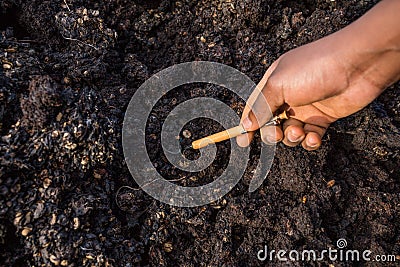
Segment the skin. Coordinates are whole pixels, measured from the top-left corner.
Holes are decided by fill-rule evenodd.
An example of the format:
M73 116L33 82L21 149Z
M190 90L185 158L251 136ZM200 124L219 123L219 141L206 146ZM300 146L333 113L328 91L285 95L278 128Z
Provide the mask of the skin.
M383 0L358 20L339 31L316 41L292 50L284 54L270 66L250 97L242 115L241 123L247 131L254 131L260 128L262 140L269 144L281 141L288 146L296 146L300 144L307 150L314 150L319 148L321 144L321 139L329 125L335 121L361 110L376 98L389 86L400 79L400 0ZM260 127L271 118L271 113L278 112L283 109L289 109L290 118L280 126ZM250 133L236 137L238 145L244 147L249 145L255 133Z

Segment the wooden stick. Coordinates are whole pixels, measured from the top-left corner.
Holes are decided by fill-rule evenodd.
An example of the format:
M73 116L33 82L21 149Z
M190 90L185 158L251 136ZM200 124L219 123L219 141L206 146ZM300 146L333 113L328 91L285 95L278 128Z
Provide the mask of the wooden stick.
M199 149L203 147L207 146L210 144L220 142L240 135L246 132L242 125L241 125L234 127L203 138L192 142L192 148L195 149Z
M227 140L248 132L243 128L242 124L238 126L234 127L217 133L197 140L193 142L192 143L192 148L195 149L199 149L207 146L211 144ZM289 117L286 110L280 114L276 116L275 116L263 126L279 125L281 121L281 120L288 119Z

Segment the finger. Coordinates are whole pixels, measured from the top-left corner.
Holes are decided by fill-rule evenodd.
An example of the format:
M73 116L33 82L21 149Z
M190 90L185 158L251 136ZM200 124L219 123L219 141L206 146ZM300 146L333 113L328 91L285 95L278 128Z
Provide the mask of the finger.
M281 127L279 126L266 126L260 128L261 138L262 140L265 144L270 145L275 144L281 141L283 137L283 133Z
M306 132L306 136L302 143L303 148L310 151L318 149L321 145L322 141L322 137L325 133L326 132L326 128L311 124L305 124L304 127L304 131Z
M321 144L321 138L318 133L314 132L310 132L306 134L306 138L305 139L302 143L303 148L309 151L315 150L319 148Z
M245 147L249 146L253 138L254 134L254 132L248 132L248 133L237 136L236 139L237 144L241 147Z
M296 119L290 118L289 119L285 121L283 125L284 135L283 143L288 146L292 147L296 146L302 142L306 136L306 134L303 128L304 124L304 123Z

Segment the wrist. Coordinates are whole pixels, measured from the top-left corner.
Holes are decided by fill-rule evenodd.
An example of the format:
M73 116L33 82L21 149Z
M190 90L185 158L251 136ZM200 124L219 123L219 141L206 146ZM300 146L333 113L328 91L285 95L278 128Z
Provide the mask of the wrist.
M398 14L400 10L400 1L396 0L384 0L377 5L362 17L342 30L332 36L334 43L338 44L338 49L341 54L339 58L342 60L341 64L344 64L348 74L349 80L354 80L354 78L362 78L366 80L375 88L383 90L400 78L400 30L398 26L400 23L400 18Z

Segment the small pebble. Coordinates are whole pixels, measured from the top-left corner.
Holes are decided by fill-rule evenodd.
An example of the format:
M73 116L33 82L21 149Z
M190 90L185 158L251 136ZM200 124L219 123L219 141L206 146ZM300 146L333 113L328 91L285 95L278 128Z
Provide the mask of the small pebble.
M71 80L69 77L65 77L64 76L63 81L65 84L70 84Z
M49 188L49 187L51 183L51 179L47 178L43 180L43 188L45 189Z
M56 120L57 122L61 121L61 120L63 116L63 114L62 113L58 113L56 117Z
M75 230L79 228L80 224L79 218L75 217L73 220L73 227Z
M267 65L267 63L268 63L266 58L264 58L261 62L262 65Z
M54 138L55 138L59 136L59 131L55 130L54 130L51 135L53 139Z
M87 165L89 162L89 158L86 156L84 156L81 160L81 165Z
M14 223L14 225L18 225L20 222L22 218L22 214L21 212L17 212L15 216Z
M152 37L148 39L149 43L151 44L155 44L156 40L156 38L154 37Z
M183 133L182 133L185 138L190 138L192 135L190 131L188 130L184 130Z
M13 47L11 48L7 48L4 50L8 53L12 53L16 52L17 48Z
M93 173L94 178L99 179L102 177L100 173L99 172L95 170Z
M3 69L11 69L11 65L7 63L4 63L3 65Z
M64 147L69 150L74 150L77 146L77 144L69 142L64 146Z
M94 255L91 254L91 253L87 253L89 254L86 254L85 258L86 256L86 259L93 260L95 259Z
M29 234L32 230L33 229L26 227L28 228L24 228L21 233L24 237L25 236L29 235Z
M166 242L165 244L164 242L163 248L164 246L164 251L170 253L168 252L172 252L173 248L173 246L171 242Z
M327 186L330 187L331 187L335 184L335 180L331 180L327 182Z
M50 258L50 263L51 261L54 265L58 266L60 263L60 261L55 255L51 255Z
M50 221L50 225L54 225L56 222L57 218L56 213L55 215L53 212L52 217Z

